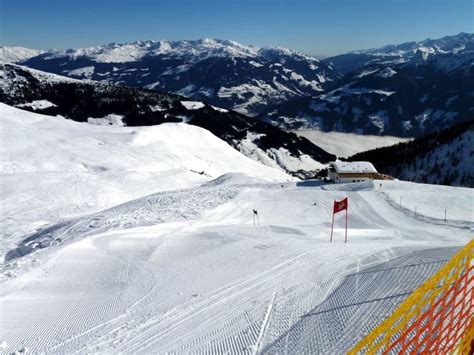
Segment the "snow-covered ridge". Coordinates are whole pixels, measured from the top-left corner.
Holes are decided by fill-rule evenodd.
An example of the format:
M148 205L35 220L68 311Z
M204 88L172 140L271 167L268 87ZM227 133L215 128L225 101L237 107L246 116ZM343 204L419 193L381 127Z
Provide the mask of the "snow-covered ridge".
M171 55L175 57L179 57L192 55L194 61L200 60L211 57L236 57L249 58L256 57L262 54L275 52L282 53L286 55L295 55L307 58L316 61L318 60L298 52L286 48L274 47L259 48L251 45L243 45L231 40L222 40L218 39L204 38L205 39L193 40L170 41L166 40L155 41L151 40L145 41L138 41L123 43L112 43L105 45L93 47L52 51L45 55L45 59L57 58L66 56L72 59L76 59L85 56L92 58L97 62L108 63L113 63L132 62L148 57L163 55Z
M205 38L200 40L160 41L139 41L124 43L112 43L95 47L61 50L53 50L23 62L27 66L75 78L96 80L168 92L207 102L215 106L234 110L249 116L254 116L260 113L266 106L298 97L307 97L317 94L329 82L333 80L331 68L317 59L295 50L279 47L265 47L261 48L250 45L245 45L229 40ZM238 95L241 88L245 89L247 95Z
M0 63L13 63L25 60L39 55L46 52L44 50L40 50L21 47L0 46Z
M474 34L470 33L460 33L456 35L447 36L437 39L427 39L416 42L407 42L396 45L387 45L383 47L363 50L357 50L350 53L356 54L369 54L381 56L413 56L416 52L427 53L452 53L454 54L466 48L466 45L474 41Z
M67 77L43 71L34 69L16 64L8 63L9 64L4 64L5 66L20 69L18 70L26 71L32 76L39 81L46 83L63 83L67 82L72 83L81 83L81 80ZM10 70L5 70L4 66L0 66L0 86L5 85L9 85L13 81L18 80L18 78L10 76L8 73L14 72Z
M247 58L285 56L292 57L301 60L307 60L313 62L320 62L317 58L310 56L299 51L283 47L274 47L268 46L260 48L252 45L244 45L234 41L208 38L196 40L184 40L176 41L162 40L156 41L152 40L121 43L114 43L93 47L62 50L50 50L44 55L44 59L49 59L67 57L71 59L77 59L84 56L91 58L96 62L103 63L121 63L138 61L146 57L165 55L178 58L192 56L191 62L195 62L201 60L212 57L220 57ZM261 64L253 62L258 66ZM41 51L38 55L46 51Z
M100 125L81 123L25 111L0 103L0 109L2 132L8 132L2 143L4 147L0 169L3 174L52 171L89 171L88 167L101 166L101 171L125 170L158 172L173 169L189 169L199 171L205 171L207 175L214 178L228 172L243 172L255 176L282 179L286 179L290 177L280 170L264 166L246 157L205 129L195 126L182 123L165 123L160 125L147 127L100 127ZM82 141L95 141L96 144L90 144L88 149L80 148ZM115 152L113 156L101 152L109 149ZM50 163L44 164L45 159L39 158L48 156ZM17 129L19 125L25 125L24 129ZM143 149L150 150L146 155Z

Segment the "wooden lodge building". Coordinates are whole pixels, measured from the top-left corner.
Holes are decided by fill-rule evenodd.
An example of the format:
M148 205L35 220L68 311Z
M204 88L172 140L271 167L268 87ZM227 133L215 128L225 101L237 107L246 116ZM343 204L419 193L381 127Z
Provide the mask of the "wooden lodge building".
M391 180L394 178L378 173L372 163L368 162L358 161L360 162L344 162L339 160L334 162L329 163L328 170L328 176L333 182L338 183L347 183L360 182L370 180Z

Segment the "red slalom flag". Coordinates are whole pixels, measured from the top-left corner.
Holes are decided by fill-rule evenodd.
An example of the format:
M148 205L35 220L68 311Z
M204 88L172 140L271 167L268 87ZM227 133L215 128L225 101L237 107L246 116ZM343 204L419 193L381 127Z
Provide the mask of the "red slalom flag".
M334 203L332 221L331 229L330 242L332 242L333 232L334 220L334 216L335 214L344 210L346 211L345 226L345 244L347 241L347 232L348 212L348 199L347 197L340 201L336 201L335 199Z
M344 210L347 210L348 208L348 199L347 197L340 201L334 201L333 215Z

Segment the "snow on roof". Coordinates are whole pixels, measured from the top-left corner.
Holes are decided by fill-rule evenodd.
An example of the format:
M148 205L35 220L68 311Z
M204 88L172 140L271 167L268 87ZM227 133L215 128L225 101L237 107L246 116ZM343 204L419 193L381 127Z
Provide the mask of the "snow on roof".
M369 162L360 161L358 162L349 162L338 161L330 163L334 168L337 173L377 173L377 171L373 165Z

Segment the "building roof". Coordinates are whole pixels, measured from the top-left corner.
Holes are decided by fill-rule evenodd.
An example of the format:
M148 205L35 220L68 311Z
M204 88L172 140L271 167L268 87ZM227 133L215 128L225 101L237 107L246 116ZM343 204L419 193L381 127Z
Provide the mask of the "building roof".
M339 161L340 160L330 163L333 166L336 173L377 173L377 171L373 165L369 162L360 161L358 162L347 162Z

